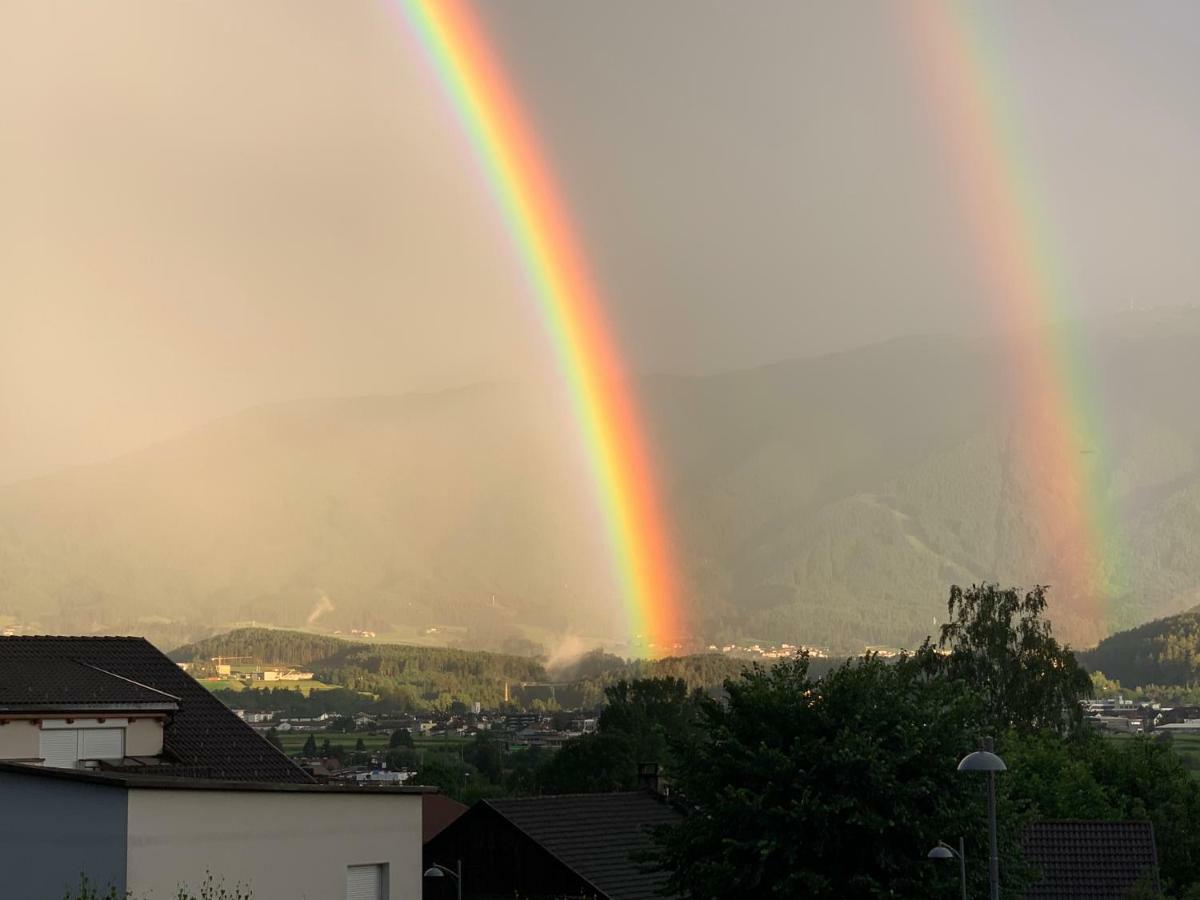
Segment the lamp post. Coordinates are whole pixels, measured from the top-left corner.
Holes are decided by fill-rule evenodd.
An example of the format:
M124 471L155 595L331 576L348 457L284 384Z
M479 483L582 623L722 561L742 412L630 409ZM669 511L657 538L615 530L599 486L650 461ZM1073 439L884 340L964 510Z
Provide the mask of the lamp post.
M984 741L984 748L968 755L960 761L957 768L958 772L986 772L988 777L988 817L990 854L989 865L990 895L991 900L1000 900L998 847L997 839L995 783L995 773L1007 770L1003 760L991 750L993 740L987 737Z
M967 890L964 839L960 836L958 850L941 841L927 853L927 858L937 860L957 858L960 864L961 900L967 900Z
M460 858L456 863L456 869L453 870L437 863L432 863L432 865L424 871L423 877L428 878L441 878L447 876L455 879L457 892L457 900L462 900L463 893L462 870L462 862Z

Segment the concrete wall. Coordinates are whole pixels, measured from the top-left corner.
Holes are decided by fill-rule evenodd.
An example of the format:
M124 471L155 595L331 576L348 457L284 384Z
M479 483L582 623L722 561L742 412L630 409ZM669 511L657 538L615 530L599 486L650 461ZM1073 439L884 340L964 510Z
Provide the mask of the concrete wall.
M120 897L126 896L126 792L122 787L92 784L0 771L0 895L6 898L60 900L69 886L78 886L81 872L103 892L111 883ZM22 722L20 726L36 735L39 730Z
M10 720L5 724L0 726L0 760L28 760L40 758L39 745L40 728L27 720Z
M339 900L344 897L347 865L388 863L391 900L418 900L421 895L421 795L368 791L349 794L290 792L130 789L128 803L128 890L148 900L168 900L181 882L195 890L208 872L231 888L237 881L253 889L253 900Z

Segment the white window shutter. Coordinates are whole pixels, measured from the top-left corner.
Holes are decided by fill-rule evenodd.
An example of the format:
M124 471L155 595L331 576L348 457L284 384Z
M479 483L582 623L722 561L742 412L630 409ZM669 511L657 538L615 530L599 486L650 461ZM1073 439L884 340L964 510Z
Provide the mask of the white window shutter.
M346 892L346 900L382 900L382 875L383 867L379 865L356 865L347 867Z
M79 758L79 731L74 729L41 730L39 737L39 754L44 760L43 765L48 767L67 768L76 768Z
M83 729L82 734L82 743L80 758L86 760L109 760L120 759L124 757L124 729L118 728L112 729L105 728L101 729Z

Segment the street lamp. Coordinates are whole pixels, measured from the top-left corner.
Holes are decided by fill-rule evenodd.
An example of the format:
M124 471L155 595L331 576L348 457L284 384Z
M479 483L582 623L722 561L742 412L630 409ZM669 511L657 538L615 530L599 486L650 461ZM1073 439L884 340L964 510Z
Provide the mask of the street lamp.
M1004 760L991 751L992 739L987 737L984 741L984 748L969 754L960 761L957 768L959 772L986 772L988 777L988 817L990 854L989 867L990 891L991 900L1000 900L998 847L997 838L995 784L995 773L1007 770Z
M457 896L458 900L462 900L462 861L457 859L456 869L454 870L434 862L433 864L423 872L423 877L439 879L443 877L448 876L456 880Z
M946 860L956 858L960 861L960 869L961 891L962 900L967 900L967 888L965 858L964 839L960 837L957 851L949 845L941 841L927 853L927 858L934 860Z

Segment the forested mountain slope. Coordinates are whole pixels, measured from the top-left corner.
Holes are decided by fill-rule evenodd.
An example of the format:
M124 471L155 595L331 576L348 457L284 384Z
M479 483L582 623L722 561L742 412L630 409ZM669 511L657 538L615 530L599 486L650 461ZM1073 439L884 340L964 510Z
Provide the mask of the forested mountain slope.
M602 640L618 651L628 630L591 479L562 397L551 389L512 385L484 385L440 394L298 402L254 409L127 457L0 489L0 617L44 630L200 634L250 621L419 635L475 647L553 646L571 632ZM988 580L1024 585L1059 582L1059 562L1046 550L1046 525L1030 513L1028 481L1013 438L1027 428L1008 400L1009 371L1000 346L954 337L919 337L751 370L703 377L650 377L639 383L681 571L683 602L699 644L737 639L789 641L856 653L866 644L913 644L936 627L949 583ZM1078 448L1107 460L1101 485L1116 511L1107 568L1115 588L1103 598L1049 594L1059 636L1088 645L1111 631L1200 603L1200 499L1200 312L1134 312L1093 324L1074 335L1096 374L1085 382L1104 423L1101 446Z

